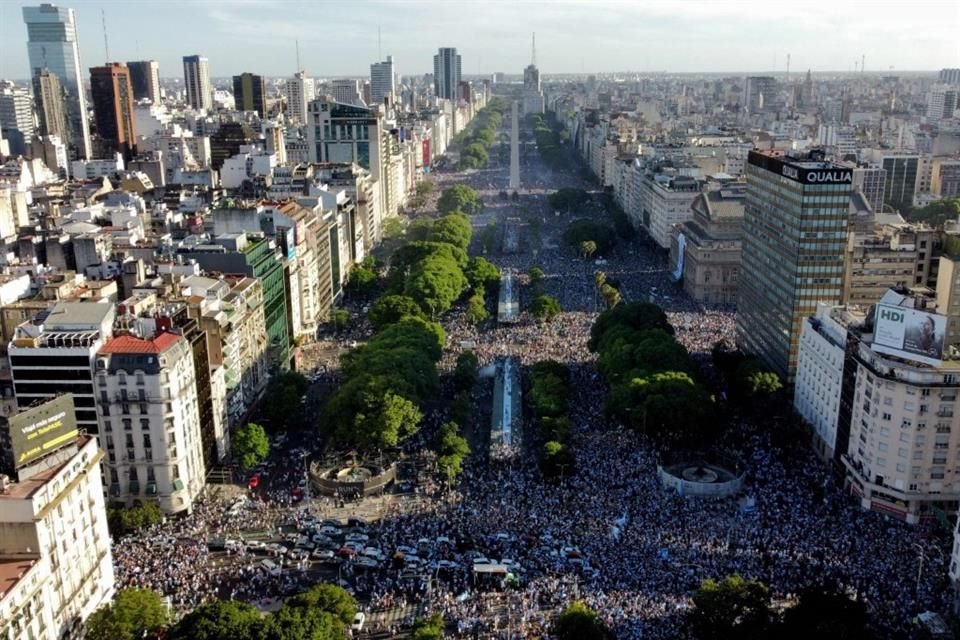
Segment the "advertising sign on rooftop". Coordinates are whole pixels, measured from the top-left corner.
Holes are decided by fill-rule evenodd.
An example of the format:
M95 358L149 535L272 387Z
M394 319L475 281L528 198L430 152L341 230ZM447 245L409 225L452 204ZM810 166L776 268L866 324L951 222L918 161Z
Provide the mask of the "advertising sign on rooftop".
M920 310L881 303L876 308L874 342L873 346L875 351L939 367L942 361L946 326L946 316Z

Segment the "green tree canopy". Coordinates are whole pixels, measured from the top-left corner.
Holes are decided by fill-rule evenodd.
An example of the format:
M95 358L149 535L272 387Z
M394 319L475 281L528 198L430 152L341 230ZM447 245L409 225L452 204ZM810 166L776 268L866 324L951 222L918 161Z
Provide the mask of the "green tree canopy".
M295 372L286 372L275 376L271 379L267 389L262 407L264 416L272 433L286 430L292 421L298 418L298 412L291 409L299 406L299 399L309 390L309 382L303 375Z
M466 251L470 244L473 231L469 218L465 214L458 212L452 212L436 220L433 224L427 236L427 242L436 242L447 243Z
M777 637L787 640L804 640L810 638L821 640L867 640L869 635L866 629L867 621L866 607L863 600L853 600L839 588L833 585L810 588L801 592L797 604L785 610Z
M530 394L531 398L531 403L536 414L541 417L546 416L560 416L566 414L568 410L568 388L565 380L551 373L547 373L540 375L534 375Z
M166 628L170 620L169 613L159 594L151 590L130 588L118 591L113 602L95 611L86 622L86 638L90 640L139 640L150 637L155 637Z
M351 624L358 608L355 599L344 589L337 585L326 583L320 583L288 600L285 604L290 607L322 611L331 614L345 625Z
M541 294L533 300L530 307L530 311L534 318L540 321L552 321L561 311L560 306L557 300L545 294Z
M163 519L163 513L155 502L146 502L141 505L130 507L118 505L108 505L107 510L108 526L111 534L117 537L138 531L141 529L161 523Z
M682 446L694 446L703 444L712 436L715 420L713 399L708 392L694 382L687 373L668 371L641 378L635 378L624 384L614 386L607 401L607 411L624 423L659 440Z
M482 203L479 194L471 188L465 185L458 184L447 188L442 193L437 204L439 212L444 214L456 211L460 211L469 214L474 214L479 212L482 208Z
M728 640L732 638L764 638L770 629L772 620L769 591L763 583L735 574L720 582L710 579L704 581L693 596L694 608L690 610L689 621L697 637L706 640Z
M354 264L351 270L347 286L350 290L362 295L369 295L376 289L378 282L378 276L376 264L372 256L368 256L360 263Z
M381 329L387 326L398 322L406 317L423 317L423 313L418 303L410 297L401 295L387 295L380 298L371 306L368 317L372 325L377 329Z
M467 390L473 387L478 378L479 361L475 353L471 350L467 350L458 355L453 373L455 386L460 390Z
M635 302L626 304L621 304L612 309L601 313L591 328L591 336L588 346L590 350L595 352L601 350L604 334L609 330L617 326L622 325L634 330L641 331L647 329L661 329L673 336L674 331L662 309L653 303L645 302Z
M397 376L391 376L363 374L352 379L342 385L326 403L321 413L321 426L339 444L365 449L384 448L396 446L400 440L416 431L422 418L419 408L405 396L412 394L408 389L403 396L395 390L407 384Z
M905 219L910 222L925 223L936 228L942 227L947 220L957 220L960 215L960 198L954 197L940 200L923 207L908 209L904 215ZM911 203L893 203L904 208L909 207Z
M419 195L428 195L434 191L434 184L431 180L423 179L416 186L416 193Z
M537 266L533 266L529 271L530 281L532 285L536 285L544 279L545 275L543 269Z
M421 401L434 395L439 388L439 379L434 362L426 351L415 346L394 346L387 348L380 347L377 343L368 343L352 350L341 357L341 370L346 378L351 379L364 374L376 376L396 377L404 381L412 393L409 397L413 400Z
M270 448L269 440L263 427L255 423L248 423L237 428L231 440L233 456L243 470L248 470L254 468L266 459L269 454Z
M452 482L462 472L462 462L470 453L470 448L467 441L460 433L458 425L453 422L447 422L441 426L437 443L437 462L441 473L447 480Z
M422 351L434 362L439 361L442 355L442 350L446 342L446 334L442 327L438 324L422 318L408 316L388 326L377 334L368 343L378 349L387 349L401 347L411 347Z
M468 300L467 313L467 319L474 324L479 324L489 319L490 314L486 306L485 290L482 287L475 290Z
M768 397L783 388L782 382L777 374L769 370L754 356L744 358L737 368L736 373L736 383L738 394L742 399L747 400L763 397Z
M261 633L260 640L340 640L347 637L344 625L332 614L316 609L308 609L300 607L284 605L268 617Z
M481 257L472 257L465 268L464 273L471 287L475 288L482 288L486 291L497 291L501 276L500 270L492 263Z
M431 255L412 268L405 285L404 293L419 302L423 311L433 317L445 313L467 288L467 281L460 266L456 262L438 255Z
M473 142L465 147L461 152L460 165L461 169L476 169L483 168L489 161L489 157L484 145L479 142Z
M592 241L595 245L594 251L604 254L610 250L616 243L616 236L613 230L608 226L588 218L581 218L571 222L563 232L563 239L570 246L576 250L580 251L581 243Z
M407 227L407 238L411 243L416 242L421 242L426 241L433 225L433 219L426 217L419 217L412 220Z
M412 630L412 640L442 640L444 637L445 624L443 616L439 613L435 613L428 617L417 619L414 623Z
M548 441L543 446L540 463L542 473L547 477L555 477L568 475L572 472L574 464L574 457L568 445L557 441Z
M222 600L202 605L182 618L178 623L171 628L167 636L168 640L259 640L265 623L258 609L247 603L226 600Z
M613 329L605 335L604 345L597 362L597 368L607 379L611 383L617 383L625 378L639 377L662 371L680 371L693 375L695 367L684 347L675 341L672 335L660 329L636 331L624 326L620 326Z
M567 606L559 615L554 627L554 632L558 640L606 640L612 636L604 625L597 612L588 606L582 601L576 601Z
M585 190L577 188L562 188L548 196L548 203L554 211L567 211L579 208L587 204L591 198L590 194Z

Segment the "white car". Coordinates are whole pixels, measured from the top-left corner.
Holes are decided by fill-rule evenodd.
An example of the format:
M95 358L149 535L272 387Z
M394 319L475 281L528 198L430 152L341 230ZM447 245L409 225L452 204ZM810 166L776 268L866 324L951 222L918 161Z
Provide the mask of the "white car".
M366 617L363 612L358 612L354 617L353 621L351 625L351 631L360 633L363 629Z
M318 549L320 548L314 550L311 554L313 558L320 560L329 560L334 558L335 554L333 550L327 549Z

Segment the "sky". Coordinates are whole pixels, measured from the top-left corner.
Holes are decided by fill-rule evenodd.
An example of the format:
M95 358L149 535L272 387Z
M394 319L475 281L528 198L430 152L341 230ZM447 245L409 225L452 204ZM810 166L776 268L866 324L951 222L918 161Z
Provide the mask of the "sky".
M865 54L867 71L928 70L960 66L960 3L955 0L740 0L618 0L352 0L67 0L57 3L77 11L82 66L86 68L106 62L101 12L105 15L111 61L158 59L161 77L182 77L182 55L205 54L214 78L249 72L272 76L290 76L296 69L295 41L299 40L301 65L312 77L365 76L378 56L378 24L381 32L381 56L392 55L402 75L432 73L432 56L440 46L455 46L462 56L462 74L519 73L531 60L531 33L536 32L538 66L543 74L629 71L652 72L784 72L788 53L792 72L851 71ZM38 1L0 0L0 78L23 79L29 74L21 7Z

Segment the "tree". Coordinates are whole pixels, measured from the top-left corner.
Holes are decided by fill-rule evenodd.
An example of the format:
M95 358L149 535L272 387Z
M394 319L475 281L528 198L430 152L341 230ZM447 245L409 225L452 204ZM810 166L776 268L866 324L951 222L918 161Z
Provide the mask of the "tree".
M458 425L453 422L447 422L441 426L437 446L437 462L440 472L448 482L452 482L458 477L462 470L462 462L470 453L470 449L466 440L460 433Z
M421 308L433 318L446 312L459 297L467 287L467 281L460 266L455 262L439 255L430 255L414 267L407 279L404 290L405 295L419 301Z
M427 236L427 241L434 242L444 242L465 250L469 247L472 236L472 227L468 217L464 214L459 212L453 212L438 219L434 222Z
M777 374L766 369L756 357L751 356L743 360L736 369L736 378L738 395L745 400L761 398L767 398L783 388L783 384Z
M472 324L477 325L489 319L490 314L487 309L484 289L481 287L468 299L467 318Z
M589 259L597 250L597 245L595 241L591 240L587 240L579 243L579 252L585 259Z
M573 468L574 462L574 458L572 453L567 445L557 441L549 441L544 444L542 451L540 460L541 470L546 477L556 477L569 475Z
M567 606L559 615L554 627L554 633L559 640L605 640L611 637L604 625L597 612L589 607L582 601L576 601Z
M303 375L295 372L289 372L272 377L265 395L263 407L264 418L269 421L269 427L272 432L282 431L288 428L291 422L299 417L299 412L290 409L299 406L300 398L309 390L309 382Z
M473 289L481 288L488 291L496 291L501 278L500 270L493 264L481 257L474 257L469 260L466 268L464 270L464 274Z
M587 348L595 352L602 350L604 335L611 329L622 326L639 331L659 328L673 336L674 331L662 309L653 303L645 302L637 302L626 304L621 304L612 309L601 313L591 328L591 337Z
M616 235L610 227L588 218L581 218L571 222L563 232L563 240L570 246L579 250L582 242L591 241L595 243L595 251L604 254L614 246L616 241Z
M611 309L617 306L621 300L621 295L618 289L605 282L600 288L600 293L604 300L607 309Z
M554 211L558 211L562 210L567 211L584 206L590 201L590 195L586 190L575 188L562 188L548 196L548 203Z
M248 423L237 428L231 440L233 456L243 470L249 470L257 466L269 456L270 445L269 440L263 427L255 423Z
M787 640L803 640L811 637L820 640L866 640L869 636L866 630L867 616L866 607L863 600L853 600L836 585L824 585L805 590L800 594L797 604L785 610L777 637Z
M926 223L934 227L942 227L947 220L957 220L960 215L960 198L946 198L932 203L924 207L916 208L909 208L912 203L906 202L899 202L891 203L904 209L908 209L904 216L909 222Z
M322 583L312 587L308 590L297 595L287 601L285 605L296 608L319 610L332 615L345 625L351 624L356 613L357 606L354 597L341 587L333 584Z
M167 640L259 640L264 623L259 610L251 604L226 600L202 605L184 617L170 629Z
M405 231L403 223L399 217L390 217L383 221L383 236L385 240L391 240L401 237Z
M410 242L425 241L427 238L433 226L433 220L428 217L418 217L411 221L406 230L407 237Z
M350 319L350 315L348 311L344 309L334 309L331 314L331 323L336 331L339 332L343 330L348 326Z
M375 263L372 257L369 256L360 263L353 265L350 274L347 286L350 290L355 292L363 296L370 295L377 286L378 277Z
M111 505L107 507L108 525L111 534L117 537L138 531L143 528L152 526L161 523L164 516L158 505L153 502L146 502L141 505L130 507Z
M479 195L475 190L465 185L453 185L443 191L437 203L438 211L444 214L456 211L460 211L469 214L474 214L479 212L482 207L482 203Z
M713 429L714 407L713 398L684 372L666 371L642 378L635 378L623 384L614 386L607 402L607 411L638 431L649 434L656 439L680 446L698 446L709 440Z
M285 605L267 618L262 630L260 640L332 640L346 637L346 626L333 615L325 611Z
M605 272L599 270L594 272L595 285L599 291L606 282L607 277Z
M431 180L424 179L419 182L416 186L416 193L419 195L423 195L425 196L431 194L434 190L434 184Z
M737 573L720 582L710 579L705 579L693 597L694 607L689 614L689 621L698 638L705 640L727 640L731 638L764 638L770 630L772 617L769 591L761 581L744 579Z
M479 361L475 353L471 349L463 352L457 357L453 375L455 388L462 390L470 390L476 382L478 377L478 373Z
M483 253L485 254L490 252L493 248L496 242L497 236L497 229L495 221L490 221L484 228L481 233L480 238Z
M170 618L169 613L160 596L157 592L145 589L123 589L118 591L113 602L95 611L86 622L86 636L87 640L140 640L144 638L156 638L169 623Z
M604 349L600 353L597 363L597 368L612 385L625 379L644 376L661 371L678 371L693 374L695 368L686 349L675 340L672 336L661 329L652 329L638 332L624 327L608 334Z
M543 269L537 266L533 266L529 271L529 275L530 281L532 285L536 285L544 279L545 275Z
M442 640L444 636L445 623L443 616L439 613L435 613L426 618L420 618L415 621L412 630L412 640Z
M557 300L545 294L536 297L531 304L530 311L533 316L539 321L552 321L561 311L560 306Z
M377 300L371 307L367 317L375 329L381 329L391 324L398 322L406 317L423 317L423 313L418 303L411 297L400 295L386 295Z

